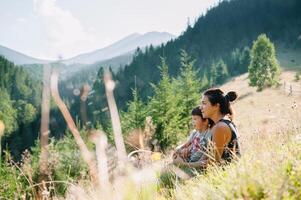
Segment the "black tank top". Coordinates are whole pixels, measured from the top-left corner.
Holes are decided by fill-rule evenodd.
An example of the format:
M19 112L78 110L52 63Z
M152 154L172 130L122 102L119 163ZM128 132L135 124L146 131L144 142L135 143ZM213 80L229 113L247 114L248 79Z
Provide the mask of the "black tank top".
M218 122L223 122L227 124L231 131L231 138L228 144L226 144L221 158L227 162L231 162L231 160L235 157L239 157L241 156L240 149L238 141L238 132L236 128L236 127L232 121L226 119L222 119Z

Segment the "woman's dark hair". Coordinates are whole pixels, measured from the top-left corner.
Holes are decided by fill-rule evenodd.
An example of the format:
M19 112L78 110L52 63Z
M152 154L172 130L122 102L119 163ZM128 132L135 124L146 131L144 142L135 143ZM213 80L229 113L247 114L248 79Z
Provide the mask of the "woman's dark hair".
M233 115L232 110L230 107L230 102L232 102L237 99L238 96L236 92L232 91L228 92L225 96L223 91L217 88L213 88L206 90L204 93L204 95L208 97L208 99L212 105L216 105L218 103L220 106L220 112L225 115L228 114Z
M209 128L210 126L211 128L214 124L214 121L208 118L203 118L202 112L199 106L197 107L196 107L192 110L191 115L198 116L200 116L202 120L204 120L208 119Z

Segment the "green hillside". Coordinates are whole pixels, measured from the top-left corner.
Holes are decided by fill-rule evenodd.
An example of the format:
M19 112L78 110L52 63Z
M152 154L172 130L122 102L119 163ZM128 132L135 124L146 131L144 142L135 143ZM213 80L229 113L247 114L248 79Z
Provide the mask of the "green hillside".
M34 141L38 135L40 124L41 89L41 82L32 80L30 76L21 68L16 66L5 58L0 56L0 76L1 74L0 83L0 118L4 123L6 128L2 142L10 150L13 155L19 158L21 157L21 152L34 144Z
M275 43L276 49L281 46L293 52L301 46L301 42L300 38L301 32L301 2L297 0L290 0L286 1L278 0L231 0L229 1L223 1L217 6L211 9L203 16L198 19L195 24L188 27L180 37L157 48L150 47L143 53L138 49L131 64L128 65L122 70L117 73L116 78L119 83L116 91L116 95L119 106L124 107L124 103L131 98L131 88L134 88L135 82L135 76L137 88L141 91L141 96L145 100L148 95L152 95L149 82L155 83L160 79L158 67L160 61L160 57L165 57L169 67L169 73L173 76L179 73L180 61L179 57L181 48L186 50L189 55L196 60L195 66L199 71L200 78L205 74L209 79L212 64L221 58L226 63L230 76L234 76L246 72L248 63L241 60L243 56L245 47L249 47L259 34L264 33Z

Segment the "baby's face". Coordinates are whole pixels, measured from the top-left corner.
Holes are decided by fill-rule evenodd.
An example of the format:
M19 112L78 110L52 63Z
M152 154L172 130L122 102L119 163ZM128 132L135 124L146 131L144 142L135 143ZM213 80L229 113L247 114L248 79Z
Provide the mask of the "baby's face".
M192 118L192 122L194 126L195 129L200 130L204 127L205 127L207 126L206 121L208 120L204 120L204 122L201 117L197 115L193 115Z

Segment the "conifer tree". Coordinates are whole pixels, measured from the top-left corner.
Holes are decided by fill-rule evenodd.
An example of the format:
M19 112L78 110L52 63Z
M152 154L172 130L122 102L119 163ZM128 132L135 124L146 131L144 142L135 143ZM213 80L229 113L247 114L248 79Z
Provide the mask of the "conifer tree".
M206 72L203 76L203 78L201 80L201 91L208 89L210 86L210 80L209 82L208 78L206 74L207 74Z
M250 82L248 83L252 86L257 86L257 87L259 91L266 87L270 87L278 83L279 79L280 72L280 68L277 60L275 54L275 49L274 45L265 34L261 34L253 44L251 52L251 62L248 69Z
M217 62L216 67L217 74L216 78L216 82L217 84L221 84L225 82L229 76L228 69L227 65L226 65L222 59L221 59Z
M224 83L229 76L228 70L227 66L222 59L219 59L218 62L213 62L211 66L210 75L210 81L211 85L221 84Z
M144 104L139 97L137 88L135 88L132 90L133 100L127 103L127 111L121 113L121 120L123 132L125 134L129 133L132 130L138 128L143 128L145 122L146 114L147 116L146 109L146 108Z
M18 100L15 106L17 107L18 115L18 121L19 123L28 124L35 120L37 112L35 107L31 104L26 102L27 101L22 100Z
M250 49L247 45L246 47L244 47L241 53L240 60L239 65L240 63L240 65L239 69L240 73L244 73L248 71L248 67L250 63Z
M92 90L90 93L91 95L87 102L88 106L88 111L90 114L90 120L92 120L92 124L98 129L104 130L105 132L109 133L111 130L110 115L109 117L108 107L105 94L105 88L103 80L104 72L104 71L103 67L101 67L98 72L96 79L93 85Z
M1 98L0 105L0 119L5 125L5 133L11 133L16 130L17 130L18 126L17 119L17 111L13 108L13 104L8 93L7 94L6 90L0 88L0 100Z
M217 80L217 71L216 64L214 63L211 64L210 72L209 75L210 73L210 78L209 83L210 81L210 86L212 86L216 84Z
M200 99L200 92L203 86L199 78L198 77L198 71L194 70L194 66L195 60L194 60L188 55L186 51L182 50L181 53L181 63L180 74L178 78L174 81L179 85L175 88L176 90L176 94L180 95L179 101L177 106L180 110L181 116L181 124L180 124L183 129L183 131L188 131L189 129L189 125L191 121L191 117L190 113L193 108L197 105Z
M168 67L164 58L161 58L161 66L159 67L161 74L161 79L157 85L151 84L153 88L154 92L154 96L150 100L148 105L148 109L149 113L152 117L157 128L155 135L156 139L158 139L160 146L164 149L172 145L174 145L178 142L181 135L182 131L179 125L181 122L180 112L177 106L178 106L177 102L180 97L175 92L175 85L173 85L170 77L168 73Z

